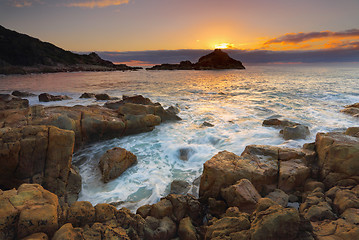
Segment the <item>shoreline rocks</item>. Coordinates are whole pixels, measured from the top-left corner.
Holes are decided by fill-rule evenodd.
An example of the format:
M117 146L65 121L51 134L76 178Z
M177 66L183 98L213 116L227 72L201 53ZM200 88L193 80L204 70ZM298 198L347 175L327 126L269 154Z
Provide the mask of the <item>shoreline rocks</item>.
M38 98L40 102L43 102L58 101L66 100L73 99L65 95L52 95L47 93L43 93L39 95Z
M262 125L266 127L272 127L281 129L279 133L285 140L296 139L306 139L306 137L310 135L310 132L308 127L297 123L286 120L281 120L274 118L270 118L272 119L267 119L263 121Z

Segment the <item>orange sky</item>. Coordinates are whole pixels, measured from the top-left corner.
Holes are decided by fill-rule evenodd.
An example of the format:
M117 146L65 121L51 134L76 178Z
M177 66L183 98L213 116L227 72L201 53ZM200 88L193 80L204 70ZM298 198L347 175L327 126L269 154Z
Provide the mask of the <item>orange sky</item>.
M305 0L301 1L287 0L245 0L150 0L64 0L60 1L52 0L1 0L0 5L0 22L4 27L39 38L71 51L134 51L157 50L192 49L211 49L225 43L231 48L239 49L302 50L332 48L349 48L358 46L359 38L357 31L359 27L359 0L353 0L340 1L334 0Z

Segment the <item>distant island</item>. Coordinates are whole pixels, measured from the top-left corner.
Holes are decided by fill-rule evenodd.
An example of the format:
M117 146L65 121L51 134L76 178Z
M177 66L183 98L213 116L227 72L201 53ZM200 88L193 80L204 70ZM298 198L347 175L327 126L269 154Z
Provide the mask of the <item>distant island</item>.
M231 69L245 69L241 61L236 60L232 58L226 53L219 49L215 49L213 52L200 58L197 63L192 63L189 61L183 61L178 64L166 64L156 65L150 68L145 69L148 70L208 70Z
M134 67L130 67L124 64L117 65L102 59L94 52L87 55L76 54L69 51L66 51L50 43L43 42L38 39L7 29L0 25L0 74L19 74L36 73L57 72L80 71L104 71L127 70L136 70L142 68Z

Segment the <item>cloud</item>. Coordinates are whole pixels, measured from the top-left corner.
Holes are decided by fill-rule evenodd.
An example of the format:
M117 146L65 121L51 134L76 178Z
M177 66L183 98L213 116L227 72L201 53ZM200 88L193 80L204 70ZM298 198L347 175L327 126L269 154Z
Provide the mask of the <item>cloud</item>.
M264 45L274 44L278 43L285 44L297 44L303 42L312 40L316 40L324 38L342 38L355 37L359 37L359 29L350 29L348 30L336 32L330 31L312 32L304 33L303 32L297 33L289 33L272 39L265 42Z
M128 0L90 0L86 1L80 2L75 2L67 4L68 7L74 7L91 8L101 8L111 6L116 6L124 4L126 4L130 1Z
M33 5L33 3L37 3L41 1L38 0L10 0L10 4L15 7L21 8L24 7L29 7Z

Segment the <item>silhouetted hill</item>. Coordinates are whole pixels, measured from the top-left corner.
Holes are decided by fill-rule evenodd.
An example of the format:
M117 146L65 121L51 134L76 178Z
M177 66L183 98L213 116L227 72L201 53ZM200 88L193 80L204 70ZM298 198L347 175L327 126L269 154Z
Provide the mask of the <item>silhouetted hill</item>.
M96 53L92 53L85 55L76 54L69 51L66 51L50 43L40 41L40 40L27 35L18 33L0 26L0 74L24 73L37 72L48 72L71 71L90 71L125 70L133 70L136 68L129 67L123 64L119 65L116 65L109 61L101 59Z
M215 49L213 52L200 58L197 63L193 64L189 61L183 61L179 64L166 64L156 65L150 68L147 68L147 70L206 70L229 69L246 69L241 62L232 58L226 53L219 49Z

